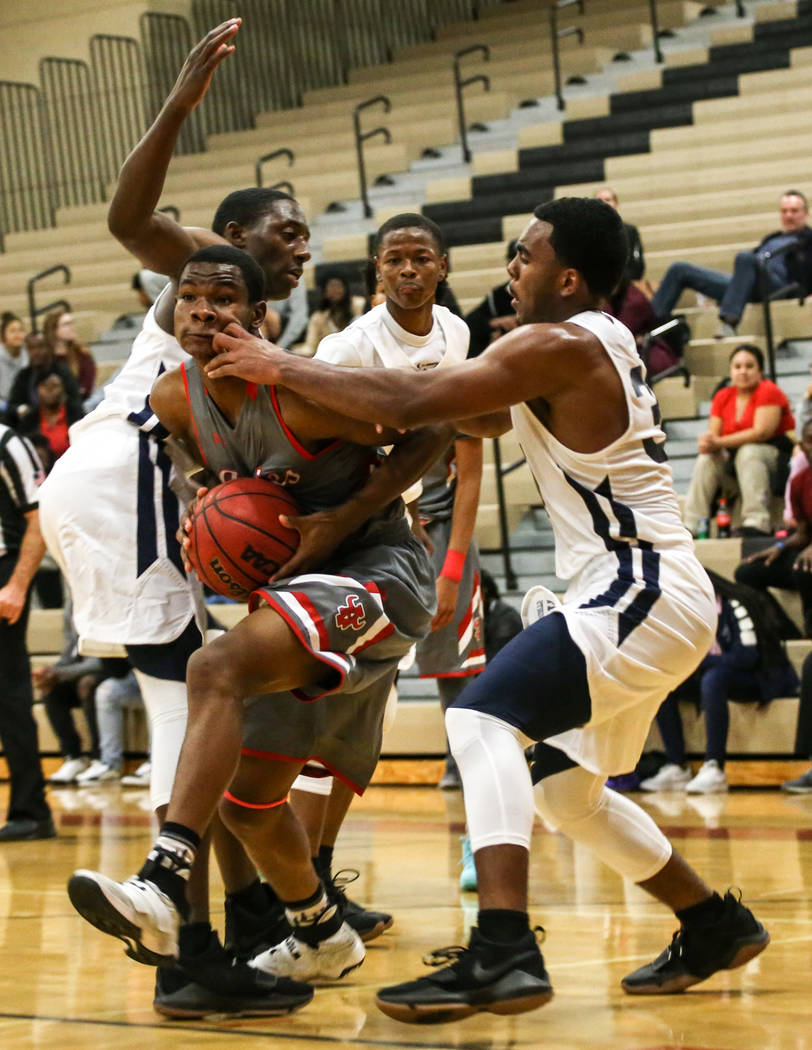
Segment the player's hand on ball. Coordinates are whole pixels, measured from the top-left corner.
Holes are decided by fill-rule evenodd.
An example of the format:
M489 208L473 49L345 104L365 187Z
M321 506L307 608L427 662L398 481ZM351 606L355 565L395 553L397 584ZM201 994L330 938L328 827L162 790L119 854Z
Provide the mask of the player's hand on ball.
M186 507L181 517L176 535L177 540L181 547L181 555L186 572L190 574L193 570L188 553L191 547L192 520L203 499L210 489L206 487L199 487L196 492L195 498Z
M213 348L218 355L205 368L208 378L217 379L226 376L237 376L248 381L264 385L275 385L281 383L280 361L289 359L287 353L274 345L252 335L237 323L231 323L221 332L216 333L213 339Z
M270 582L291 577L320 567L346 537L349 530L342 527L339 515L334 511L323 511L300 516L288 515L280 515L280 520L284 525L297 531L301 538L299 547L289 560L270 578Z

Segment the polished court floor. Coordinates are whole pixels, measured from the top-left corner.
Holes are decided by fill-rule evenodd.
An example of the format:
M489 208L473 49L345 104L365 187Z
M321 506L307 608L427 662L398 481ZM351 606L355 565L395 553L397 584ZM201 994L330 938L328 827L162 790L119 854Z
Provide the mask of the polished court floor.
M675 926L665 910L563 839L538 828L532 858L531 916L548 930L544 951L557 996L544 1009L512 1018L481 1014L451 1026L405 1026L380 1015L373 1003L376 987L420 975L424 950L462 942L476 907L473 895L460 895L457 881L462 810L459 795L425 787L375 787L355 806L338 848L338 866L359 869L352 896L393 912L396 925L368 948L366 963L340 984L318 989L312 1004L286 1019L166 1021L151 1010L154 971L127 960L119 944L87 925L72 911L63 887L75 867L93 867L123 878L139 865L151 835L146 793L114 787L51 792L60 837L43 843L4 844L0 850L0 1047L76 1050L274 1047L300 1050L422 1048L594 1050L812 1050L812 799L756 790L687 800L681 795L639 796L685 855L720 890L737 885L772 934L771 947L743 970L718 975L680 997L630 998L619 989L620 977L663 950Z

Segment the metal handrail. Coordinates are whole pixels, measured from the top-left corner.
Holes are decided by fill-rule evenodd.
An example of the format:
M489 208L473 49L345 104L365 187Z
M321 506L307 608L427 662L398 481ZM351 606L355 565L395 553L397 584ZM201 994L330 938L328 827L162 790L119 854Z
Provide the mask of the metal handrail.
M255 179L257 187L263 187L262 176L262 166L267 162L279 156L288 156L288 167L293 166L295 159L295 154L290 148L282 147L259 157L255 164Z
M180 211L177 206L169 204L161 207L157 210L162 213L168 214L178 223L180 223Z
M384 112L391 113L391 102L388 96L379 94L355 106L353 113L353 120L358 168L359 172L360 194L365 218L371 218L373 213L369 202L365 162L363 152L363 142L382 134L386 143L391 144L391 133L387 127L379 126L362 134L360 126L360 115L361 111L379 103L384 104Z
M582 28L578 26L571 26L558 30L558 10L577 5L580 14L584 15L584 0L558 0L550 6L550 32L553 55L553 64L555 83L555 92L558 110L563 111L565 107L561 79L559 41L567 36L577 35L580 44L584 44L584 33Z
M62 272L64 276L64 283L68 285L71 281L71 272L68 266L64 264L57 264L31 277L27 284L27 293L32 332L38 331L36 324L37 317L58 307L62 307L67 313L71 309L70 304L64 299L55 300L43 307L37 308L35 304L34 287L37 282L55 273Z
M295 192L293 184L287 180L282 180L271 185L269 188L273 190L280 190L284 189L291 197L295 197Z
M490 61L490 47L485 44L476 44L457 51L453 59L453 68L459 130L462 147L463 158L466 163L470 163L472 155L467 141L467 128L464 109L463 92L464 88L476 83L482 83L486 92L490 92L490 77L481 74L472 76L464 80L461 79L460 66L460 58L473 53L480 53L485 61Z
M664 59L662 51L660 47L660 34L657 10L657 0L649 0L650 17L652 32L652 42L654 50L655 61L659 64L663 63Z

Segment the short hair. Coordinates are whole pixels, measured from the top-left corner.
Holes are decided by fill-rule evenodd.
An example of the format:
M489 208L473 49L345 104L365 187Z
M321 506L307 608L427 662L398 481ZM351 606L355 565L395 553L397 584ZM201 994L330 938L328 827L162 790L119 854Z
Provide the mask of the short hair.
M419 213L400 213L385 221L379 228L375 235L373 245L376 256L384 238L391 231L410 228L420 228L428 232L435 242L441 255L445 255L447 251L443 234L441 228L431 219Z
M756 345L748 343L743 343L733 349L729 356L729 364L731 363L735 355L741 351L746 351L756 358L760 371L764 372L764 356L762 350Z
M224 237L226 228L229 222L235 222L244 227L250 227L263 215L270 211L280 200L288 200L297 203L292 196L281 191L263 187L252 187L235 191L226 196L217 208L212 223L212 231Z
M809 208L807 199L804 193L796 189L788 189L781 194L781 199L787 196L796 196L802 199L803 203L806 210Z
M509 241L507 246L506 253L506 261L509 263L516 254L518 242L518 238L514 238Z
M4 343L7 329L12 323L17 322L22 323L21 317L9 311L4 311L0 317L0 343Z
M564 197L538 206L534 212L535 218L551 225L550 244L557 258L563 265L577 269L593 295L609 298L624 274L628 253L628 242L620 216L614 208L599 199L583 197Z
M250 303L264 301L265 278L262 269L253 257L244 251L229 244L217 244L207 246L197 250L186 259L178 271L178 279L189 264L196 262L203 262L220 263L237 267L242 273L246 286Z

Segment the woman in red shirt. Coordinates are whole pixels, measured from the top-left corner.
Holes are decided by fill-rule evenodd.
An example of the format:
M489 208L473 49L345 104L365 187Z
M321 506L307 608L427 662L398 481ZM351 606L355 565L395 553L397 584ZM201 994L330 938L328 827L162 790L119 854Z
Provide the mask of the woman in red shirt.
M785 434L794 428L794 419L785 394L772 382L763 376L763 355L758 347L742 343L730 356L730 385L719 390L712 401L708 430L698 438L698 455L685 503L684 521L695 535L700 520L710 516L711 504L719 488L726 497L739 494L741 498L742 535L769 535L771 531L770 501L784 446L792 448Z

